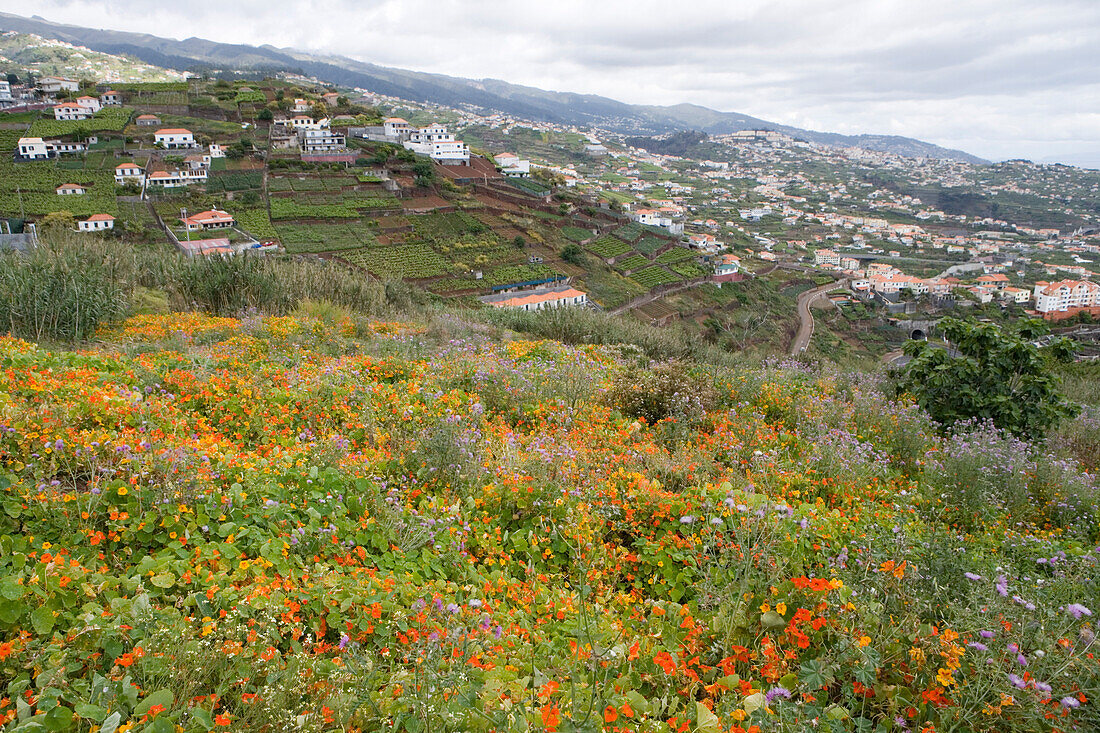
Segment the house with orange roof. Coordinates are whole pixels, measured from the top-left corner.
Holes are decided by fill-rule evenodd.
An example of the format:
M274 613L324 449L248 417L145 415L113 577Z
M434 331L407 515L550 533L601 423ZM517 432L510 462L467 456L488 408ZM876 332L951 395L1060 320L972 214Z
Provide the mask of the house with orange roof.
M410 124L407 120L397 117L391 117L383 121L383 134L388 137L400 138L409 135L412 130Z
M155 132L154 137L155 143L167 149L184 149L196 147L194 136L192 132L184 128L164 128Z
M151 114L142 114L137 117L135 121L137 126L159 126L161 122L158 116Z
M145 177L143 168L132 162L127 163L122 163L116 166L114 176L116 184L122 185L131 180L139 184L143 183Z
M999 290L1004 290L1008 285L1008 280L1007 276L1001 273L996 273L992 274L983 274L977 278L977 283L980 285L993 288Z
M120 92L112 90L108 90L103 93L101 98L104 105L117 106L122 106L122 96Z
M587 302L587 294L568 285L553 288L539 289L486 296L480 299L483 303L496 308L511 308L532 311L558 307L575 306L585 306Z
M1052 283L1036 284L1035 290L1036 310L1046 318L1055 320L1072 316L1084 312L1100 316L1100 285L1089 281L1063 280Z
M92 111L87 108L74 103L63 103L54 105L53 112L55 120L65 121L80 120L86 120L92 117Z
M233 216L224 211L213 209L194 214L180 219L187 231L202 231L212 229L221 229L233 227L235 223Z
M55 191L57 195L84 195L86 192L86 188L82 185L70 183L65 183L56 187Z
M99 99L95 97L85 95L77 98L73 102L79 106L93 113L98 111L103 107Z

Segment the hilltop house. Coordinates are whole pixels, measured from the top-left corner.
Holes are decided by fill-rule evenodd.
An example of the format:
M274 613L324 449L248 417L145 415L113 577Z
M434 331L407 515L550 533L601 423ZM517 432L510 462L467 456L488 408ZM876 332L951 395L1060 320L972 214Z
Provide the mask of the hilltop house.
M649 209L639 209L632 213L632 220L644 225L663 228L675 235L679 235L683 233L683 222L675 220L664 211Z
M212 142L209 146L209 156L211 159L218 158L226 158L226 153L224 148L221 144Z
M206 168L201 168L196 170L156 171L148 174L147 183L152 186L160 186L166 188L172 188L186 186L192 183L206 181L208 176Z
M829 249L820 249L815 251L814 256L814 264L817 266L828 266L839 267L841 258L837 252Z
M120 185L124 184L129 180L141 184L144 182L144 170L133 162L120 164L116 167L114 175L115 182Z
M463 141L455 139L443 124L436 123L414 131L409 135L409 139L403 143L404 147L418 154L425 155L444 165L469 165L470 155L469 150Z
M212 229L220 229L233 227L235 223L233 216L223 211L214 209L205 211L180 219L187 231L200 231Z
M410 124L402 118L393 117L386 119L383 123L383 132L386 137L401 138L410 134L412 130Z
M84 195L86 192L86 188L82 185L70 183L64 183L55 188L56 195Z
M1008 279L1006 275L997 273L998 274L983 274L977 278L977 283L981 286L989 287L999 290L1004 290L1008 285Z
M34 137L27 137L18 139L17 148L19 157L25 160L44 160L50 158L50 151L46 143L42 138Z
M530 173L530 161L520 159L517 154L504 152L494 156L494 161L504 175L510 177L529 177Z
M122 105L122 94L113 90L108 90L103 93L102 98L103 105L118 106Z
M136 126L159 126L161 122L158 116L151 114L141 114L136 119Z
M108 214L95 214L84 220L78 222L78 231L85 232L91 232L102 231L114 228L115 217Z
M721 255L715 264L715 275L714 279L720 286L724 283L729 282L733 282L741 280L743 276L740 272L741 263L740 258L732 254Z
M291 112L297 113L306 113L312 111L313 104L308 100L298 98L294 100Z
M315 129L303 128L298 130L299 146L303 154L321 153L335 151L341 151L346 149L346 139L344 135L333 131L328 127Z
M328 107L336 107L338 104L338 100L340 95L336 92L329 92L322 95L322 99Z
M44 94L56 94L62 91L70 91L74 92L79 90L79 82L68 78L48 76L39 79L37 86Z
M98 98L90 96L82 96L73 100L74 103L87 110L93 113L97 112L102 108L102 104Z
M193 133L187 129L181 128L165 128L157 131L154 135L155 143L160 145L167 149L184 149L191 148L196 146Z
M71 121L74 120L86 120L91 118L93 113L89 108L73 103L63 103L54 105L53 112L55 120Z
M1065 318L1083 312L1100 316L1100 284L1086 281L1063 280L1055 283L1040 282L1036 283L1034 291L1036 302L1036 309L1044 318L1053 319Z

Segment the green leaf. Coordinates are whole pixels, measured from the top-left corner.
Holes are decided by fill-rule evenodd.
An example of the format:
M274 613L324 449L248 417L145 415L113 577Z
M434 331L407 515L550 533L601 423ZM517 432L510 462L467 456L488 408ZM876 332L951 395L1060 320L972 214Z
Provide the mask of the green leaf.
M44 719L44 723L47 729L53 731L62 731L67 730L71 727L73 718L73 709L64 706L58 705L45 714Z
M167 589L173 587L176 582L176 578L174 574L168 572L164 572L153 576L149 581L155 586L162 589Z
M106 718L100 728L99 733L116 733L116 732L121 721L121 712L115 711Z
M174 695L169 689L160 689L145 697L134 709L134 715L138 717L145 715L153 706L160 705L167 709L171 706L174 700Z
M75 712L79 717L97 722L102 721L108 713L107 709L100 706L84 702L80 702L75 705Z
M31 624L35 631L40 635L47 635L53 630L55 622L54 614L53 610L46 606L42 606L31 612Z
M700 733L719 733L721 728L718 717L708 708L700 702L696 702L696 719L697 725L696 730Z

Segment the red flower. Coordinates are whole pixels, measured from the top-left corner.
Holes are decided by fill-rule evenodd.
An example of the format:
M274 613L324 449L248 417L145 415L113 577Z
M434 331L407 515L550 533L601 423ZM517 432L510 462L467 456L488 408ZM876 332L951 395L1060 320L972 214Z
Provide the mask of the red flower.
M666 674L673 674L676 670L677 666L674 658L669 653L662 651L655 655L653 659L654 663L661 667Z

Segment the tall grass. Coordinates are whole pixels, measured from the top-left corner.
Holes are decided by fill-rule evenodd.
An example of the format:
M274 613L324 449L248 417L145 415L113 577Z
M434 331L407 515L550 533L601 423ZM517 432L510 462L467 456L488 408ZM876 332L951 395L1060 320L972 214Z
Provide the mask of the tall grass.
M124 317L152 291L161 293L173 311L199 310L229 317L248 310L285 315L304 301L325 302L372 317L421 310L431 301L427 294L400 282L378 282L334 262L250 255L187 258L175 253L136 249L117 240L55 229L44 233L38 246L25 253L11 251L0 253L0 330L29 340L78 341L89 339L99 326Z
M26 253L7 251L0 253L0 328L22 338L36 340L76 341L86 339L102 324L124 316L128 312L133 270L124 254L117 245L98 238L90 238L64 231L54 233L39 246Z

